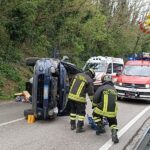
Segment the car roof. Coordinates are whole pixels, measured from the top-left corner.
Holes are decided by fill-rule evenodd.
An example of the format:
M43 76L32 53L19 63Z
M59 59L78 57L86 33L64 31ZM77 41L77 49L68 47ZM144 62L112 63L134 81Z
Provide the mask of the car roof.
M92 57L88 59L87 63L113 63L124 64L124 62L122 58L118 58L103 56L99 56L95 57Z
M137 66L141 65L142 66L150 66L150 61L136 60L132 60L134 61L127 61L126 64L127 65L133 66Z

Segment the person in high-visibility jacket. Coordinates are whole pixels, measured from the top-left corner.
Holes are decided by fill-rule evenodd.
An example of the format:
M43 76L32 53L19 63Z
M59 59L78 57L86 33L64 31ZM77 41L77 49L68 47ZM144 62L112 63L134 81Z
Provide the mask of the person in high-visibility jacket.
M109 127L111 128L112 136L112 140L114 143L118 143L119 141L117 134L118 129L117 126L117 117L116 119L118 109L117 102L117 92L115 88L114 89L114 84L113 84L111 76L107 75L103 75L101 79L103 84L99 87L94 95L93 102L92 101L93 113L93 117L94 121L97 125L96 135L98 135L102 133L105 133L105 128L102 121L104 116L105 117L106 117L109 123Z
M84 120L86 112L85 113L86 105L86 93L87 93L91 101L92 101L94 93L93 78L95 77L95 73L93 69L90 69L84 72L85 73L80 73L76 74L72 81L70 88L70 89L69 93L68 98L70 105L71 109L70 114L70 118L71 130L75 130L76 128L76 133L79 133L84 131L83 127L84 125ZM76 127L76 120L78 120L77 125Z

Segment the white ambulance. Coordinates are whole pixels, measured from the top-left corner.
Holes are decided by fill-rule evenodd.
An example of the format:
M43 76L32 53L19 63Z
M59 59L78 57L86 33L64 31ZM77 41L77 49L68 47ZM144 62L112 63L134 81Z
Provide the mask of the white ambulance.
M83 70L86 70L90 68L94 69L94 70L96 74L94 84L95 88L97 89L98 86L101 85L101 79L102 75L107 74L111 75L113 79L114 82L118 81L117 80L117 76L115 75L123 69L124 62L122 58L118 58L103 56L98 56L96 57L92 57L88 60L83 68Z

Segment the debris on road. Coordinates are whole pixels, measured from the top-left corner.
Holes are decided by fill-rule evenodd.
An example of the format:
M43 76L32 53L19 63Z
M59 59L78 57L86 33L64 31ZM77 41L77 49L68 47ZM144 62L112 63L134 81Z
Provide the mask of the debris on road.
M15 96L16 96L15 101L18 102L22 102L29 103L31 98L31 96L28 91L24 91L21 93L16 93Z

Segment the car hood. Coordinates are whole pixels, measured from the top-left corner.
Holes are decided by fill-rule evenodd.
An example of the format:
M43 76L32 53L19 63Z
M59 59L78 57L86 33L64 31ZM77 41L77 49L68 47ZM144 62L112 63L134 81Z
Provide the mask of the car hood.
M140 84L150 84L150 77L146 77L134 76L128 76L122 75L118 77L118 82L127 83Z

